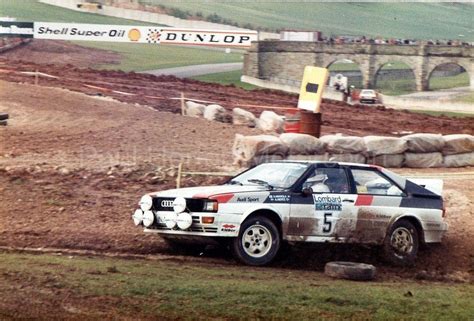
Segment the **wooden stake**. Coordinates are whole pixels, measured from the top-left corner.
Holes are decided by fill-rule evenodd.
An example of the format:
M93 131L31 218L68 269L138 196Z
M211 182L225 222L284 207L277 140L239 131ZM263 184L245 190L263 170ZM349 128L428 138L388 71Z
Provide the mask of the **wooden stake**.
M181 98L180 96L181 104L181 112L184 117L185 114L185 99L184 94L185 93L181 92Z
M34 84L37 85L39 84L39 74L38 74L39 72L37 68L35 71L35 79Z
M178 170L176 182L176 188L180 188L180 185L182 173L183 162L180 162L178 166Z

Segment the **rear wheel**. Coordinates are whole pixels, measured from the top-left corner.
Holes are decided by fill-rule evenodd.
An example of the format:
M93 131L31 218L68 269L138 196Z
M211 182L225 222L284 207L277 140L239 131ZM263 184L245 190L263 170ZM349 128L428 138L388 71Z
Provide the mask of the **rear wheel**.
M268 264L274 259L278 252L281 243L279 231L273 222L268 218L261 216L256 216L246 220L241 226L238 237L233 240L232 249L235 257L240 261L246 264L257 266Z
M385 259L392 264L399 266L410 266L414 265L419 247L419 236L415 226L410 222L403 219L394 223L384 241L383 250Z

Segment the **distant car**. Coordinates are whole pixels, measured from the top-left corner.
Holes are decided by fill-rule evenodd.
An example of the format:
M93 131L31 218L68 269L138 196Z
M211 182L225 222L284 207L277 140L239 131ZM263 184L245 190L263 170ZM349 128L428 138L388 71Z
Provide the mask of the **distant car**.
M378 166L347 163L295 161L282 161L258 165L230 179L226 184L215 186L184 188L157 192L144 195L139 202L139 207L132 216L135 225L145 227L144 232L157 233L170 242L218 242L228 244L238 260L250 265L266 265L274 259L283 241L296 242L328 242L374 244L381 245L386 259L397 265L410 265L414 263L420 243L440 242L448 227L443 218L442 180L423 180L420 185Z
M375 90L365 89L361 91L359 97L359 101L362 103L371 103L376 104L374 103L378 102L378 96Z

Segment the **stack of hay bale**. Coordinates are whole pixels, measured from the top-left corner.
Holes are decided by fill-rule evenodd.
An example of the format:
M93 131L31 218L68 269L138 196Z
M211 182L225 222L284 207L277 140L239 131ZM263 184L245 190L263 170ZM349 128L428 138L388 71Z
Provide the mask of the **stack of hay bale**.
M317 138L306 134L284 133L279 136L265 135L250 136L236 135L233 148L233 152L235 163L244 166L251 166L265 161L282 159L297 160L329 161L373 164L390 168L407 167L418 168L441 167L453 167L474 166L474 135L450 135L444 136L437 134L415 134L399 137L368 136L363 137L336 135L328 135Z

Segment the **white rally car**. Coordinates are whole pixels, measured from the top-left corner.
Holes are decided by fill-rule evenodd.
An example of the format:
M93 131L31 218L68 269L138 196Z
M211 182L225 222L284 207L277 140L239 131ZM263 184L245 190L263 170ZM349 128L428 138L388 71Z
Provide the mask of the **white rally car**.
M448 227L443 218L442 180L425 180L419 185L379 166L345 163L293 161L282 161L258 165L236 176L223 185L168 190L144 195L132 217L136 226L145 226L145 232L156 233L171 241L228 241L235 256L242 262L252 265L265 265L274 259L283 241L294 242L349 242L381 245L386 258L395 265L410 265L414 263L420 243L440 242Z

